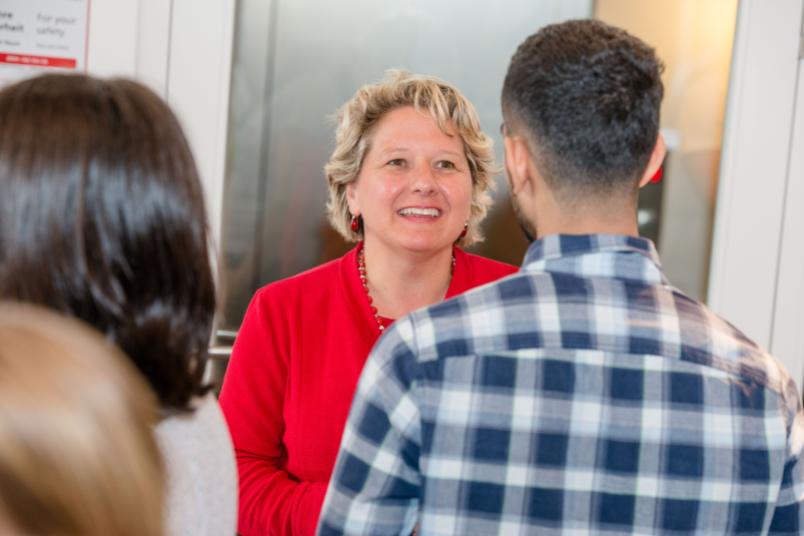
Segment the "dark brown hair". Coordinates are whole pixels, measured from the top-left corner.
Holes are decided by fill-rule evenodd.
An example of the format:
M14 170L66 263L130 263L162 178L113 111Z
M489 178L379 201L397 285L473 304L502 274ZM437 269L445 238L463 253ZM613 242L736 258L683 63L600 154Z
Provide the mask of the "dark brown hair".
M0 91L0 298L40 304L79 318L96 327L129 356L151 384L164 407L189 410L191 397L205 393L202 381L215 303L215 293L208 252L206 216L200 182L192 155L180 125L166 103L145 86L125 79L103 80L82 75L46 75L16 83Z

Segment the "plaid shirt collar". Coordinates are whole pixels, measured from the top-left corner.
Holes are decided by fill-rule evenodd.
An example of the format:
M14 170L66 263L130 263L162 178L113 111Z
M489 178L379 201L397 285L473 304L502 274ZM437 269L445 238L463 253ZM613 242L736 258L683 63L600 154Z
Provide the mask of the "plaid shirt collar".
M521 270L525 272L544 272L565 273L588 277L610 277L644 283L650 285L671 285L662 270L658 254L654 245L650 240L634 236L607 234L573 235L556 234L546 236L532 243L526 252Z

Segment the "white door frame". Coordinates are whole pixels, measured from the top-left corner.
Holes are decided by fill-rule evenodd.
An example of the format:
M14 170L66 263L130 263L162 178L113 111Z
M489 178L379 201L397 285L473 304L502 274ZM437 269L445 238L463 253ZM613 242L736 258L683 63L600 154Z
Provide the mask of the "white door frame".
M792 230L801 222L791 195L799 192L803 178L801 158L804 146L792 144L797 86L801 62L799 55L804 0L742 0L739 6L723 141L713 243L708 300L710 306L764 347L774 350L801 387L804 365L800 335L804 327L804 310L788 299L796 278L804 278L804 273L789 273L794 265L801 262L802 253L789 232L783 246L783 225ZM791 210L784 212L788 197L791 202ZM797 298L801 300L803 290L799 284ZM802 135L799 110L799 141Z
M91 3L88 72L101 76L122 76L133 77L146 84L165 98L174 110L183 126L194 154L204 188L211 231L215 245L219 240L224 176L227 145L227 131L235 8L235 0L206 0L202 2L191 0L95 0Z
M171 32L166 95L169 103L176 112L182 122L192 147L204 187L211 231L215 245L219 244L222 203L227 147L228 120L235 9L235 0L172 0Z
M790 141L790 155L789 159L780 254L776 292L775 312L773 318L772 328L771 351L784 361L801 388L804 376L804 241L801 236L804 231L804 140L804 17L802 17L802 46L799 58L798 78L793 125Z

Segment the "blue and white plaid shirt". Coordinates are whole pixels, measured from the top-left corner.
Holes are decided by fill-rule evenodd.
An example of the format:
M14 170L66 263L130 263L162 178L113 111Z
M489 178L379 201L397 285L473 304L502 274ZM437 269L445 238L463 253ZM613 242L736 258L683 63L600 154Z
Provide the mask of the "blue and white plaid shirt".
M670 285L661 270L653 245L647 240L623 236L549 236L531 245L520 273L417 312L396 322L374 349L362 374L321 518L318 534L409 534L418 522L421 535L740 533L800 534L804 525L804 419L796 387L780 365L735 328Z

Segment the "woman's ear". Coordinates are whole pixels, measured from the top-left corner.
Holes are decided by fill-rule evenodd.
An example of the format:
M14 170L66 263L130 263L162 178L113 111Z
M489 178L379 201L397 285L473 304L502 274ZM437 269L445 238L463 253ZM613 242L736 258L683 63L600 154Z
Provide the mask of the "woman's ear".
M346 186L346 199L349 210L352 216L356 217L360 215L360 211L359 206L357 195L355 187L356 181L353 181Z

